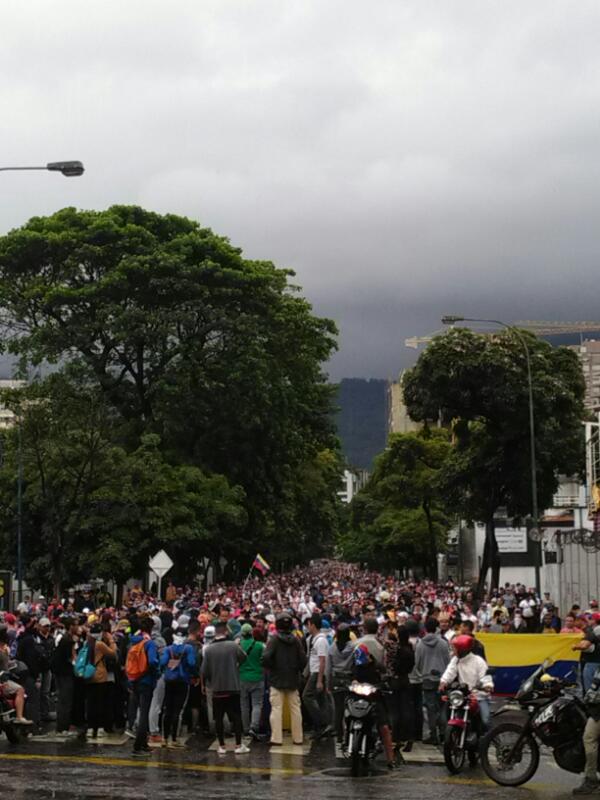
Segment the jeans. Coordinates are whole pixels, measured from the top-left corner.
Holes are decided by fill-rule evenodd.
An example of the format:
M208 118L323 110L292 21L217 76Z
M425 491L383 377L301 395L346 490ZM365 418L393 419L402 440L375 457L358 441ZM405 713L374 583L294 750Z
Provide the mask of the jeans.
M312 722L314 730L317 732L324 730L330 723L330 702L327 696L326 689L327 689L325 676L323 680L323 690L317 690L318 673L311 673L305 686L302 697L305 708Z
M68 731L72 720L72 716L74 695L74 679L73 675L56 675L55 677L57 692L57 718L56 729L57 733Z
M249 729L258 732L260 723L263 701L264 685L264 681L260 680L255 682L241 681L241 704L242 724L244 733L248 733Z
M138 712L138 726L134 743L134 751L139 751L148 746L147 742L149 723L149 712L151 704L153 692L153 687L147 684L141 684L139 681L133 684L133 695L137 702Z
M423 688L423 699L425 708L427 715L427 720L429 731L429 737L434 741L439 742L441 730L441 722L440 720L442 705L438 689L437 687L433 689Z
M478 700L479 710L481 723L485 731L489 730L491 718L491 711L490 700L486 697Z
M582 665L582 670L581 674L583 694L585 694L590 687L594 676L596 672L600 666L600 664L595 662L584 662Z

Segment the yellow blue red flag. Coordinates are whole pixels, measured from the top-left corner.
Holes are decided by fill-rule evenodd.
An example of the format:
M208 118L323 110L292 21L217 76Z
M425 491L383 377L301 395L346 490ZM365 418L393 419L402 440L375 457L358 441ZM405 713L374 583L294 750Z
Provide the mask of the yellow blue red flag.
M251 567L260 571L262 575L266 575L269 570L270 572L270 566L266 560L258 553L257 554Z
M547 671L554 676L565 677L570 671L576 675L580 651L573 651L573 645L581 640L581 635L557 634L499 634L479 633L476 638L484 645L486 658L494 679L494 692L498 694L511 695L516 693L521 683L546 659L552 659L555 664Z

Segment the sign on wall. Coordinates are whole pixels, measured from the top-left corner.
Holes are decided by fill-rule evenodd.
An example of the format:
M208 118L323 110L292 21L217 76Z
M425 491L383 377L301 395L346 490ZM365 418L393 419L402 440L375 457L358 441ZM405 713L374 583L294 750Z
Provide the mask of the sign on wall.
M526 529L513 529L508 528L504 529L496 529L496 538L498 545L499 553L526 553L528 549L527 537L527 533Z

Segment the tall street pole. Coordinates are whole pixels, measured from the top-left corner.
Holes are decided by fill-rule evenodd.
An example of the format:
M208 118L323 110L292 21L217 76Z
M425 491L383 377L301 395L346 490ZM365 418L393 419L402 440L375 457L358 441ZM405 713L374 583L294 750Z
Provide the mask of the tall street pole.
M18 424L18 464L17 487L17 570L18 592L18 602L21 603L23 599L23 577L22 554L22 495L23 473L22 444L22 434L21 421L19 417Z
M529 532L534 542L534 564L536 590L541 599L541 560L542 550L541 537L537 539L539 535L539 519L537 479L535 435L535 422L533 396L533 387L530 352L526 339L518 328L502 321L491 319L478 319L452 315L442 317L442 323L451 325L462 322L469 322L499 325L517 336L525 352L528 388L529 422L531 488L532 500L532 527Z

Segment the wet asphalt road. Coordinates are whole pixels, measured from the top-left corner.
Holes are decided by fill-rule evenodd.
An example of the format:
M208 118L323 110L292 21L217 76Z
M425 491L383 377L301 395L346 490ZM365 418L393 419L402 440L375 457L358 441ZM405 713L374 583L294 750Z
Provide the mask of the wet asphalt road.
M191 739L185 752L155 750L148 761L132 760L130 742L119 746L71 743L58 744L35 740L13 747L0 738L0 796L18 800L135 800L157 798L164 800L183 800L198 794L203 798L247 798L251 800L295 800L395 798L415 798L419 800L490 799L513 797L517 800L535 797L567 798L580 779L559 770L544 759L534 780L521 789L506 789L491 783L479 768L466 770L459 776L449 776L443 764L413 763L390 775L383 766L374 778L351 779L345 762L336 758L333 741L315 747L303 756L272 753L266 745L253 745L251 755L221 757L207 749L211 741ZM434 753L432 747L422 751Z

